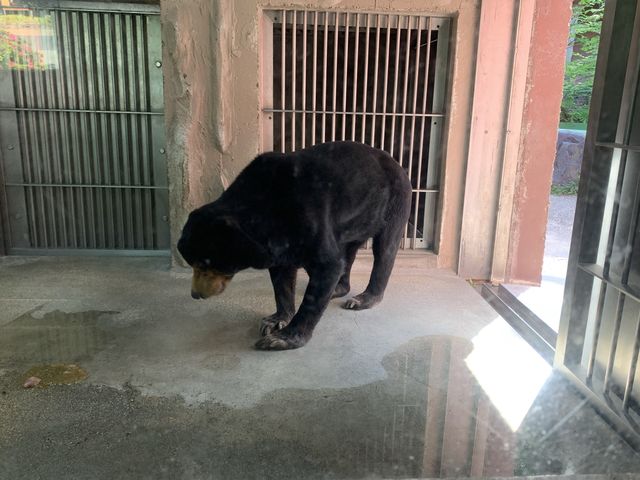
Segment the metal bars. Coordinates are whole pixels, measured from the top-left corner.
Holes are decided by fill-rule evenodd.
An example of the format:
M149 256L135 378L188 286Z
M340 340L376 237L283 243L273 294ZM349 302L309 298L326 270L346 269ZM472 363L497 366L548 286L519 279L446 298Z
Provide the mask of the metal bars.
M94 6L90 9L29 9L20 11L29 34L18 35L18 41L34 54L26 64L0 71L4 92L0 94L0 130L11 236L9 252L34 250L39 253L85 249L100 253L111 250L124 252L165 250L169 248L167 175L164 157L163 108L159 18L156 10L147 12L105 11Z
M640 433L640 372L637 367L640 348L640 150L640 9L634 0L619 0L607 5L587 137L565 294L565 301L558 339L556 363L616 421Z
M449 19L411 15L285 9L264 12L268 30L264 40L274 43L264 50L272 53L273 59L263 59L273 73L273 86L263 91L273 92L273 98L266 99L263 120L273 126L264 148L287 152L332 140L347 140L358 141L388 151L406 170L412 181L413 193L411 216L404 235L402 246L409 249L435 249L437 206L439 193L442 133L441 127L445 120L444 101L448 67Z

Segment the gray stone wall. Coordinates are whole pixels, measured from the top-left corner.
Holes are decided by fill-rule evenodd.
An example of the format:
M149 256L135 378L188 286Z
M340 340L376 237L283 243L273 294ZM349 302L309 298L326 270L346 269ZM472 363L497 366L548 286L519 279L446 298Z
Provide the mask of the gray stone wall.
M558 137L556 147L556 157L554 162L553 177L552 181L553 185L565 185L577 180L579 177L584 147L585 137L586 132L574 130L561 130L558 131Z

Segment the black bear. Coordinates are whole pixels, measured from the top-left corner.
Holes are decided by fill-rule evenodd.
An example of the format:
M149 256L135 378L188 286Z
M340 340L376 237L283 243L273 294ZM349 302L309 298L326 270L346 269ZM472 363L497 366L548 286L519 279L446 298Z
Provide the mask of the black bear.
M265 153L255 158L218 199L191 212L176 247L193 270L192 297L198 299L221 293L236 272L247 268L268 269L275 293L277 312L261 321L261 339L256 344L257 349L278 350L298 348L306 344L331 298L344 296L350 291L350 270L358 250L369 238L373 239L374 263L369 283L364 292L346 301L344 308L357 310L370 308L382 300L409 215L411 200L411 182L401 166L386 152L353 142L328 142L289 154ZM294 301L296 275L298 268L305 268L310 278L302 303L296 313Z

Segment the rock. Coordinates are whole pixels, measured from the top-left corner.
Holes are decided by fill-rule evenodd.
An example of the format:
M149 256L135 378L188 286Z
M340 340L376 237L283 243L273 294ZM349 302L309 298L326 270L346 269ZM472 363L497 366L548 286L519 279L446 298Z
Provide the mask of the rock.
M32 388L38 386L42 380L38 377L32 376L28 378L27 379L22 386L25 388Z
M567 142L569 143L584 144L586 132L582 131L575 130L571 130L559 129L557 137L556 149L558 149L563 143Z
M559 130L553 173L553 178L552 183L555 185L564 185L576 181L579 177L582 161L583 152L584 148L585 132L581 132L572 130Z

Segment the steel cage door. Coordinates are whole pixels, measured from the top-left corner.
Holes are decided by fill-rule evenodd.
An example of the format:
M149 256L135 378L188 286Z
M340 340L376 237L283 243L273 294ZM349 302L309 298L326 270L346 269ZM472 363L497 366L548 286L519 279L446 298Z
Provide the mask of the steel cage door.
M0 190L5 199L5 230L9 254L35 254L82 253L167 255L169 246L167 169L165 160L162 74L159 6L149 5L57 2L36 2L30 7L2 7L0 39L13 49L8 62L0 63L0 135L2 176Z
M640 446L640 371L637 367L640 342L640 104L640 8L635 0L613 0L606 4L579 190L566 285L555 363L633 443Z
M288 152L329 141L346 140L361 142L386 151L405 169L412 182L412 204L410 217L401 244L402 250L438 251L440 190L450 56L451 18L399 13L374 13L333 10L302 10L287 8L283 10L264 10L262 17L262 70L263 79L262 132L264 149Z

